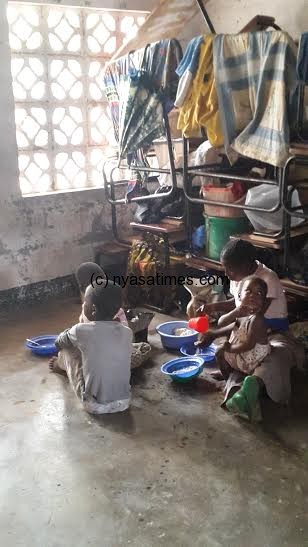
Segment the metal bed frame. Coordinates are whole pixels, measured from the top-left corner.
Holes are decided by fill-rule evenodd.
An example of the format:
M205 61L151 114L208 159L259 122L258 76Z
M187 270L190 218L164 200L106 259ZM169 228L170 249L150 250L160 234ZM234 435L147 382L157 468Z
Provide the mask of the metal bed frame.
M265 167L272 167L274 173L272 178L263 179L254 177L243 176L232 167L224 168L219 165L206 166L202 165L192 167L188 166L189 141L183 137L183 168L175 168L173 148L168 116L164 109L163 114L170 169L132 166L131 171L155 175L160 174L171 174L172 186L168 192L158 194L154 193L146 196L134 197L128 201L124 197L116 198L117 190L122 189L129 183L126 179L114 181L114 173L121 165L113 168L109 180L106 174L106 166L103 167L103 176L107 200L111 204L112 222L112 228L115 240L119 243L128 245L132 243L120 237L118 232L117 207L133 203L145 202L173 195L177 187L177 179L178 175L183 175L183 188L186 200L185 215L184 215L186 231L188 236L189 249L192 255L192 232L191 211L192 205L210 205L227 207L231 209L248 210L266 214L271 214L283 209L283 218L282 229L274 234L255 232L253 234L270 238L284 236L283 251L283 268L287 273L287 268L290 245L291 216L295 216L308 220L308 216L291 208L292 195L295 188L288 190L287 184L290 165L295 161L302 160L308 166L308 157L291 156L283 168L275 168L271 166L261 165ZM269 209L262 207L256 207L210 200L201 197L197 198L192 195L192 181L195 176L209 177L226 180L236 180L246 184L265 184L278 187L278 198L276 204ZM196 0L207 26L211 33L216 32L202 0ZM302 127L300 114L303 110L304 98L304 92L302 88L299 93L297 123L299 135ZM220 263L207 257L197 257L201 259L204 258L214 268ZM168 242L164 241L166 247Z

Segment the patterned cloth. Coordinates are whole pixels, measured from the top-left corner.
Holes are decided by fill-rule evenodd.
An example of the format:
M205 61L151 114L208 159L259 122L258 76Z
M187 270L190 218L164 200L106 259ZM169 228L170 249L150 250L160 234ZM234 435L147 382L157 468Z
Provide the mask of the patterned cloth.
M138 50L138 51L121 58L115 62L106 66L104 76L103 86L110 107L110 111L116 140L119 141L119 113L120 97L119 92L120 86L120 82L127 77L129 70L133 68L139 68L141 67L144 54L144 50Z
M205 128L211 145L217 147L223 144L223 137L218 109L218 101L214 79L213 66L213 36L206 36L202 45L201 43L198 69L195 77L193 80L192 85L180 110L178 122L178 129L181 129L186 137L198 136L200 128Z
M170 40L162 40L147 47L145 53L143 67L149 78L153 83L155 90L163 90L165 95L171 100L173 105L176 96L179 77L178 79L177 69L182 57L182 48L177 40L172 39Z
M270 343L264 344L257 343L253 349L239 354L230 353L226 351L224 354L225 359L233 369L239 370L247 374L252 373L262 362L271 350ZM251 317L247 317L240 323L239 327L234 329L231 334L230 339L230 343L242 343L246 341Z
M251 158L269 163L275 166L281 166L288 156L289 145L288 99L296 81L296 46L288 34L280 31L266 32L245 33L237 35L218 35L214 41L214 70L222 125L227 153L230 146L239 153Z
M178 86L175 104L178 108L182 106L191 87L193 79L198 69L200 55L200 51L203 40L203 36L199 36L199 37L192 39L188 45L183 58L176 71L177 74L180 78Z
M110 108L116 139L119 143L120 151L120 157L124 157L131 153L135 154L139 148L146 148L156 139L164 134L163 110L162 101L167 112L171 110L175 99L178 82L178 77L176 73L176 69L180 61L182 53L179 43L175 40L163 40L119 59L111 64L107 65L104 76L104 88Z
M121 96L119 115L119 152L120 158L124 158L129 154L136 152L141 148L146 148L150 146L154 140L162 136L165 133L163 103L160 94L156 92L147 74L140 71L136 72L131 71L130 75L125 80L123 79L120 85L120 98Z

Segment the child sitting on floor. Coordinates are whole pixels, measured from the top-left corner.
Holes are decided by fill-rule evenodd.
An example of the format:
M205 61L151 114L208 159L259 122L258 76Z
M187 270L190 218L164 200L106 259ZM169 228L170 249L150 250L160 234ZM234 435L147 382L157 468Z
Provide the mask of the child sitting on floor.
M91 283L95 286L104 286L106 279L106 275L102 268L98 264L91 262L81 263L76 272L76 277L80 292L82 302L83 304L84 300L85 292L87 288ZM116 315L115 319L119 320L124 326L128 326L128 322L124 311L121 307ZM79 323L88 322L82 311L79 319Z
M83 313L88 322L78 324L60 334L56 342L56 347L60 350L57 358L53 358L50 362L50 371L55 372L66 372L70 382L76 394L81 400L84 408L87 412L95 414L113 413L126 410L130 403L130 388L132 337L132 330L113 319L122 305L122 295L120 287L110 281L102 286L88 286L85 292L83 307Z
M106 280L106 275L102 268L98 264L91 262L83 263L77 268L76 277L80 292L82 303L84 302L85 292L91 281L95 287L104 287ZM133 343L131 353L131 369L135 369L139 367L148 360L151 352L151 346L146 341L141 343ZM121 307L116 314L114 319L118 321L125 326L129 326L126 315L123 309ZM81 314L79 318L79 323L87 323L88 320L82 310Z
M216 355L216 360L224 378L227 380L230 374L231 370L237 371L246 375L252 375L257 368L269 354L271 350L267 333L267 326L264 317L264 311L266 306L267 290L267 285L262 279L252 276L243 282L239 297L241 302L242 308L246 310L247 315L238 319L234 322L230 324L226 323L224 329L218 329L216 334L227 334L231 332L229 340L225 342ZM251 393L256 391L253 385L257 380L255 377L251 383L251 376L244 380L243 387L226 402L226 406L229 411L235 414L245 416L251 414L251 410L248 399L255 395ZM260 410L258 401L254 401L254 415L250 416L253 420L258 421L260 417Z
M266 303L267 289L267 285L262 279L255 277L247 278L242 287L240 297L242 305L246 307L248 316L236 320L230 327L232 330L230 338L223 346L224 352L224 360L233 368L241 371L246 374L251 374L270 352L270 347L267 332L267 327L264 318L264 310Z

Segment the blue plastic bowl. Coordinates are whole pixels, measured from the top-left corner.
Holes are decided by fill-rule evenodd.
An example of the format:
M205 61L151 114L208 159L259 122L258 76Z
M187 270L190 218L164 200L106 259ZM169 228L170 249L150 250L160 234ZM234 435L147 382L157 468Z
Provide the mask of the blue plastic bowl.
M161 370L162 373L168 375L172 380L181 382L185 382L190 380L196 377L201 373L203 366L203 359L199 357L191 357L193 358L185 357L174 359L162 365ZM194 367L192 370L181 373L180 371L188 367Z
M211 365L215 363L215 357L216 347L213 343L207 347L203 348L197 348L192 344L188 345L183 345L180 349L181 354L185 356L193 357L194 356L199 357L203 359L204 364L209 365Z
M33 337L30 339L34 342L38 342L39 346L30 342L26 341L26 347L31 350L33 354L43 356L50 356L57 355L58 351L55 345L55 342L57 338L57 335L42 335L44 336Z
M193 344L198 338L198 334L195 330L193 334L186 336L175 336L173 333L175 329L180 328L188 328L188 321L170 321L161 324L155 329L160 336L162 345L167 349L178 350L184 345L188 346Z

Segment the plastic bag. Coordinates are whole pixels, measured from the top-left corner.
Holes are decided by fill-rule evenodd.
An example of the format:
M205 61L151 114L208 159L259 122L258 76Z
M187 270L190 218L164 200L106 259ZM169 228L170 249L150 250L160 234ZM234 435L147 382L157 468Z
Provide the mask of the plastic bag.
M263 207L269 209L275 206L278 201L279 189L275 186L270 186L266 184L262 184L248 190L245 204L250 206ZM245 210L245 213L256 231L265 232L263 231L276 232L282 229L283 217L283 211L282 208L280 210L274 213L263 213ZM298 192L294 190L292 197L292 207L296 207L301 205L299 198ZM291 227L299 226L304 220L293 217L291 220Z
M205 246L205 225L202 225L195 230L192 235L192 245L194 249L195 250L199 250L204 248Z

